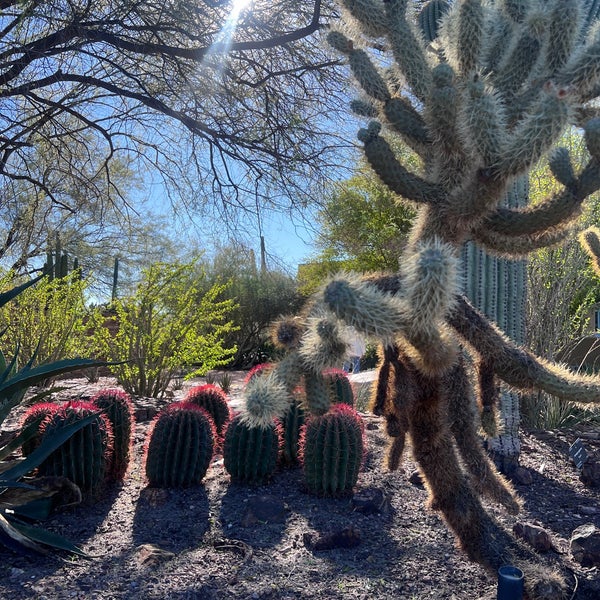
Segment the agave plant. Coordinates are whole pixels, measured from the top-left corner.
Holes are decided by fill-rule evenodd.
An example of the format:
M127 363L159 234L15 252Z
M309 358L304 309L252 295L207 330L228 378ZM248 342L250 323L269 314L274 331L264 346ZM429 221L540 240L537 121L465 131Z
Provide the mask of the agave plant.
M45 518L51 509L53 491L43 490L26 482L24 478L34 470L55 450L76 432L94 419L97 415L92 415L45 439L26 459L8 459L12 454L37 434L37 422L25 427L17 436L0 449L0 544L16 551L47 553L50 547L85 556L81 550L63 537L31 525L23 520ZM19 370L17 366L18 348L9 362L0 351L0 427L14 408L21 404L29 387L53 377L82 368L103 365L107 363L83 358L76 358L35 366L32 359ZM39 281L39 276L0 295L0 306L4 305L24 290ZM33 496L36 500L31 502Z

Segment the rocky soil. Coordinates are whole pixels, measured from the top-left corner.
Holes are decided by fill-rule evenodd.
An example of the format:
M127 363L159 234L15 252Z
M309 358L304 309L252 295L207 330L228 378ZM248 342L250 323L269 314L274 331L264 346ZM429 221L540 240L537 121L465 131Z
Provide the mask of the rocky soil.
M379 510L367 514L351 499L319 499L303 493L301 468L279 471L269 485L252 488L232 484L217 455L202 486L183 490L159 490L146 487L141 460L148 420L136 424L135 458L124 484L108 489L102 497L56 513L44 526L77 542L92 558L88 560L64 556L19 556L0 548L0 600L124 599L196 599L201 600L254 599L443 599L466 600L495 597L495 580L480 567L469 562L455 547L453 537L438 516L426 508L427 492L410 477L416 466L408 459L402 471L388 474L381 465L387 443L378 418L365 415L369 451L357 490L359 497L374 497ZM568 575L571 599L588 600L600 598L600 573L598 567L582 567L570 557L568 540L574 528L588 522L600 527L600 490L583 486L577 469L568 456L568 448L579 436L589 451L600 450L600 434L590 431L531 431L523 434L523 483L516 486L525 501L524 512L516 518L506 515L500 507L488 507L511 530L517 521L540 524L550 535L552 546L539 560L559 563ZM70 382L69 396L89 397L96 390L80 380ZM233 404L239 403L242 375L236 376L231 395ZM139 402L139 415L153 412L152 404ZM114 381L102 379L99 386L114 387ZM174 393L176 398L185 392L185 388Z

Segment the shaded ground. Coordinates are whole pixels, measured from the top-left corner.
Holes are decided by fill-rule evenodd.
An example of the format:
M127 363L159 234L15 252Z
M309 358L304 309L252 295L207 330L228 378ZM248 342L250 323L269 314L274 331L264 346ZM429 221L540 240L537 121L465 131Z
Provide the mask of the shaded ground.
M366 416L369 451L358 489L381 488L390 499L390 511L367 516L351 510L349 499L323 500L302 493L302 471L298 468L278 472L270 485L254 489L231 484L219 456L214 462L203 485L192 489L163 491L146 488L141 466L142 448L148 423L139 423L136 429L136 459L123 486L110 489L98 500L55 515L45 526L74 540L96 558L92 560L18 556L0 549L0 600L85 598L90 599L284 599L443 599L466 600L494 597L495 581L478 566L467 561L455 548L453 538L438 516L425 508L427 495L423 488L408 481L415 464L406 460L403 472L387 473L380 467L386 443L378 418ZM518 487L526 506L518 520L537 521L551 532L557 549L547 559L560 561L567 569L575 600L600 598L599 570L582 568L569 560L567 540L575 526L590 522L600 527L600 492L584 488L566 452L579 433L564 432L531 432L524 434L522 463L533 475L533 484ZM360 536L360 544L353 548L311 552L304 544L305 534L316 536L351 526ZM281 523L248 522L247 509L254 496L269 495L286 504ZM497 507L489 508L510 529L516 520ZM93 392L79 381L71 393L85 396ZM237 376L232 392L234 402L238 399L242 380ZM599 439L584 439L587 449L600 448Z

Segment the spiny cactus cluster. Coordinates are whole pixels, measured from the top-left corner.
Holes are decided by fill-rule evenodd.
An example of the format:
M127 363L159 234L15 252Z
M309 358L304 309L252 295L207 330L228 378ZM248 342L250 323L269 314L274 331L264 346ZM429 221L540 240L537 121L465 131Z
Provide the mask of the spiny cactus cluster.
M548 0L544 2L457 0L439 16L421 15L421 20L439 27L439 37L424 38L406 0L341 0L345 20L327 36L331 45L346 58L364 96L351 104L355 113L374 119L359 134L366 158L379 178L393 191L419 206L419 214L395 275L367 277L344 274L331 279L315 297L302 319L284 319L276 325L274 339L287 354L267 375L248 383L245 420L258 426L286 413L295 387L304 379L308 412L324 415L330 406L322 371L343 361L347 344L343 332L347 325L384 344L385 356L379 386L378 411L384 415L393 438L390 466L398 466L407 436L430 493L431 506L441 512L468 556L494 571L508 560L524 568L527 593L531 598L553 598L565 593L563 582L549 572L531 567L536 558L497 523L480 504L483 495L516 513L520 505L511 488L497 473L482 450L478 434L482 406L487 413L496 409L489 385L494 379L520 389L538 388L566 400L600 403L600 378L577 376L518 347L461 296L460 251L468 240L490 253L511 259L522 258L534 250L560 243L575 231L585 198L600 188L600 117L593 101L600 95L600 25L596 24L597 4L579 0ZM500 205L511 185L550 152L549 166L561 190L534 206L519 209ZM583 168L576 171L566 148L552 149L566 127L581 126L591 158ZM422 158L422 171L416 172L401 163L388 139L396 135ZM373 62L368 42L374 38L390 59ZM485 365L486 378L472 377L473 365ZM437 0L424 10L441 8ZM588 235L588 248L599 239ZM488 429L494 420L486 413Z

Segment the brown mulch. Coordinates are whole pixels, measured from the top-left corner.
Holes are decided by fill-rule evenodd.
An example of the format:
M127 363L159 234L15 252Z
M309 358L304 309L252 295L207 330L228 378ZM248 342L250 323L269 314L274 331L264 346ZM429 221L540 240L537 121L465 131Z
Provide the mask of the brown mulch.
M303 493L301 468L279 470L269 485L252 488L232 484L217 455L202 486L181 490L160 490L147 488L142 469L142 449L149 422L138 423L135 438L135 460L124 483L106 490L102 497L55 514L44 526L73 540L95 558L88 560L63 556L20 556L0 548L0 600L112 599L281 599L462 599L495 598L495 580L455 548L454 538L437 515L426 508L427 492L408 480L416 465L407 459L401 472L388 473L381 466L387 443L378 418L365 414L368 454L357 488L362 491L382 490L388 500L381 512L366 515L352 510L349 499L320 499ZM555 549L540 560L558 561L567 573L573 600L600 598L600 574L597 569L580 567L569 558L567 541L574 528L588 522L600 527L600 492L583 486L567 451L581 431L524 432L521 464L531 472L533 483L517 487L526 504L518 520L493 505L488 509L510 529L516 520L537 522L551 533ZM283 517L270 520L248 518L248 505L264 494L283 504ZM350 532L354 543L342 548L320 550L305 540L321 539L343 530ZM95 391L78 380L70 393L85 397ZM588 430L583 442L589 450L600 449L600 441ZM232 394L238 400L242 378L235 378Z

